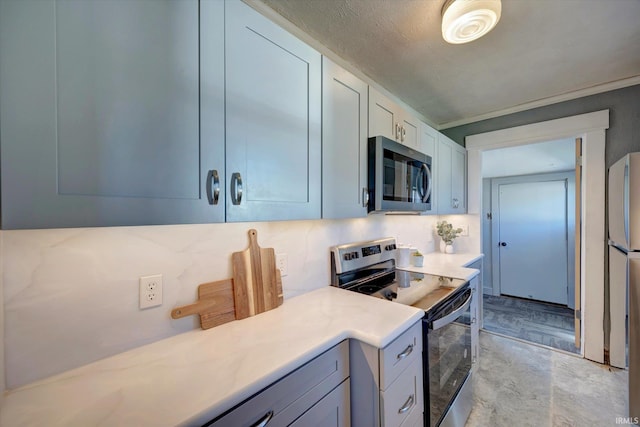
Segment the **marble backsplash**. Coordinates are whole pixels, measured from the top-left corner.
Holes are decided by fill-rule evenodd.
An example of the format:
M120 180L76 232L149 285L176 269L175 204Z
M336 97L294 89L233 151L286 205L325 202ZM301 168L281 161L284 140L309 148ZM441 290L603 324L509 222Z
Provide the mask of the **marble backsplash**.
M247 230L257 228L260 245L288 255L288 275L283 278L284 299L330 284L329 247L336 244L392 236L425 252L433 252L437 216L390 216L376 215L360 219L249 223L4 231L1 235L2 285L4 289L4 324L6 388L10 389L151 342L199 327L198 315L176 320L170 318L171 308L196 301L198 284L232 277L230 254L248 246ZM163 274L163 306L142 310L138 309L138 278L150 274ZM460 237L460 248L470 244Z

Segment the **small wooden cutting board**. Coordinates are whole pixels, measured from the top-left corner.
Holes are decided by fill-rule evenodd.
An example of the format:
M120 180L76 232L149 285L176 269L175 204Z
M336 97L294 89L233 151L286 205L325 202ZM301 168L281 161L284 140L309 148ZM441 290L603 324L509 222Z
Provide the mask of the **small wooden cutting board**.
M276 267L275 252L273 248L260 248L257 241L257 232L254 228L248 231L249 239L249 246L246 250L232 253L232 262L234 281L234 290L235 312L236 319L241 319L273 309L282 304L283 296L280 272Z
M199 314L202 329L207 329L235 320L234 296L233 291L234 286L232 278L219 281L206 283L199 285L198 290L198 302L174 309L171 313L172 318L176 319L195 314Z

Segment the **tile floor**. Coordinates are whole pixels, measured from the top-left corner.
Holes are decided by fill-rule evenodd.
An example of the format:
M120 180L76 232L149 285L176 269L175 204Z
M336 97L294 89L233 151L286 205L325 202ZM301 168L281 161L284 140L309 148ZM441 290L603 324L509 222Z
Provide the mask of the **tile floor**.
M574 344L574 311L566 307L537 301L506 296L498 296L484 295L484 328L490 331L563 350L573 353L579 353Z
M481 331L480 338L481 353L479 366L474 373L474 406L465 427L512 427L517 426L546 427L563 427L567 426L592 427L616 426L616 417L623 417L625 413L628 380L627 371L609 367L558 351L518 341Z

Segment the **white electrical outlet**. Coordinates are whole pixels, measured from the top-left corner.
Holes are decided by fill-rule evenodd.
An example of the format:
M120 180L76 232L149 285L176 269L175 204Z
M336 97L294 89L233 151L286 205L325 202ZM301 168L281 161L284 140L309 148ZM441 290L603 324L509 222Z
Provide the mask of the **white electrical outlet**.
M276 254L276 266L280 271L282 277L287 276L288 272L288 256L285 252L280 254Z
M162 305L162 298L163 294L162 283L162 275L154 275L150 276L144 276L139 278L139 308L143 309Z
M456 227L454 228L461 228L462 230L460 236L468 236L469 234L469 225L467 224L463 224L465 225L459 225Z

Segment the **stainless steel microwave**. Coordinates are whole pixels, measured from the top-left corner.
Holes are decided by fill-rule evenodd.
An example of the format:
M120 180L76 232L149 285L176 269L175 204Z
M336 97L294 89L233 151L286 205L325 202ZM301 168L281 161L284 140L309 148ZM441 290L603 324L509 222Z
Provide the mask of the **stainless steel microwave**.
M382 136L368 138L368 212L418 213L431 210L432 176L431 170L432 160L429 156Z

